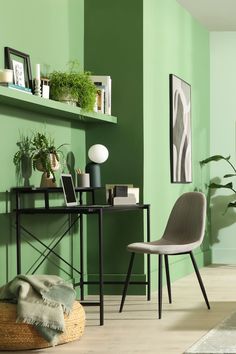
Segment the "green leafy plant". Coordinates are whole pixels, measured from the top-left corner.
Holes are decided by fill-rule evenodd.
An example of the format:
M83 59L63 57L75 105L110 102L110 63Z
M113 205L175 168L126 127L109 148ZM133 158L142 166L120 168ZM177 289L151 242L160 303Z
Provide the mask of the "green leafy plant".
M20 182L22 176L28 179L32 171L32 166L34 170L39 170L46 173L47 178L52 177L52 182L55 182L56 180L54 171L59 167L59 161L62 160L63 162L64 155L61 149L66 144L62 144L56 148L55 144L54 139L45 133L37 132L30 136L20 135L20 139L17 143L18 151L14 154L13 161L16 167L16 173Z
M18 151L14 154L13 161L16 167L16 174L19 181L21 181L22 177L25 177L26 174L31 174L31 169L32 171L31 164L31 137L25 136L24 134L20 134L20 138L18 142L16 144L18 148Z
M61 147L68 144L62 144L56 148L55 146L54 139L50 137L43 133L38 132L33 135L31 140L31 144L30 148L32 161L33 169L38 169L47 173L47 177L53 176L52 181L55 182L54 165L60 161L60 156L64 157ZM53 155L53 161L51 154Z
M60 101L62 95L70 96L70 99L77 102L77 105L83 109L88 111L92 111L94 107L96 96L96 88L90 77L90 72L86 71L79 71L79 65L78 61L74 60L74 61L69 62L69 71L54 71L49 74L50 86L50 96L52 99Z
M235 178L236 176L236 169L234 165L230 162L230 156L226 157L225 157L221 155L214 155L204 160L200 161L200 164L203 165L207 164L211 162L217 162L222 160L226 162L230 167L233 171L233 173L226 174L222 177L226 179L231 178ZM235 190L233 186L233 182L232 181L225 184L210 183L209 188L214 189L219 189L223 188L228 189L232 191L236 194L236 190ZM235 196L235 201L228 203L227 208L234 207L236 207L236 195Z

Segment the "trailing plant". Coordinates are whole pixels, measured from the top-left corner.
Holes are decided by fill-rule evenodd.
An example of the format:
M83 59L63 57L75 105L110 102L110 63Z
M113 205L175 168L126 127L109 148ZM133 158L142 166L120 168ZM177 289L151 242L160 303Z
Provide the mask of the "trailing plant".
M19 141L16 144L18 148L18 151L14 154L13 159L13 163L14 163L16 167L16 172L17 178L20 182L22 178L22 174L26 171L24 171L25 169L24 162L26 161L30 161L31 157L31 137L23 135L21 132Z
M56 100L60 100L61 95L70 95L72 99L76 101L79 107L83 109L88 111L92 111L94 107L96 96L96 88L90 77L90 72L86 71L79 71L79 64L77 60L69 61L69 71L54 71L49 74L50 86L50 95L52 99Z
M203 165L207 164L211 162L217 162L222 160L226 162L230 167L233 171L233 173L229 173L224 175L223 178L227 179L230 178L235 178L236 176L236 170L235 166L231 163L230 158L230 156L226 157L225 157L221 155L214 155L204 160L200 161L200 164ZM209 188L214 189L228 189L234 192L235 194L235 200L228 203L227 208L236 207L236 190L233 185L233 183L232 181L225 184L210 183L209 186Z

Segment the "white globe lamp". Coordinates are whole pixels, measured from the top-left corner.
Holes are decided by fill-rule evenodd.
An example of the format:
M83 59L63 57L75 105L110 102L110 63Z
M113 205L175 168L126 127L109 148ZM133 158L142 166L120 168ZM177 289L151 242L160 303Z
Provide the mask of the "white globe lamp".
M87 164L86 168L86 172L90 174L90 186L93 187L101 187L101 179L100 164L105 162L108 158L109 154L108 150L104 145L100 144L95 144L90 147L88 151L88 156L91 162Z

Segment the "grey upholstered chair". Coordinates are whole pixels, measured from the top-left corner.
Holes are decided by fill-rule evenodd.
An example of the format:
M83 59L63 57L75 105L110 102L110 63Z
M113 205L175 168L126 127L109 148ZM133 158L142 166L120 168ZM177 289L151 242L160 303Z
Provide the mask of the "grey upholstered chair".
M189 254L193 264L208 310L210 307L205 289L196 263L192 251L202 243L205 230L206 206L206 199L204 194L200 192L188 192L180 196L175 203L168 220L163 236L159 240L150 242L141 242L129 244L127 248L131 252L131 257L120 306L120 313L122 311L129 283L134 259L135 253L150 254L159 254L158 281L158 311L159 319L161 318L162 308L162 266L163 254L165 261L166 275L169 303L172 303L171 294L171 289L168 260L168 255L172 255Z

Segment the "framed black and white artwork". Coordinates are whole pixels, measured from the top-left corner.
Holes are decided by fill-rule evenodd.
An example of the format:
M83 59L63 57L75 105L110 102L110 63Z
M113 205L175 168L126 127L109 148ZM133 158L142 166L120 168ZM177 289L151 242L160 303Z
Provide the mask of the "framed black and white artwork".
M12 69L13 71L14 84L18 85L19 86L29 88L32 90L32 77L31 68L30 57L28 54L24 53L12 48L6 47L5 48L5 68Z
M170 151L171 173L171 183L188 183L192 182L192 174L191 129L191 86L185 81L175 75L170 74L169 78L170 100Z

